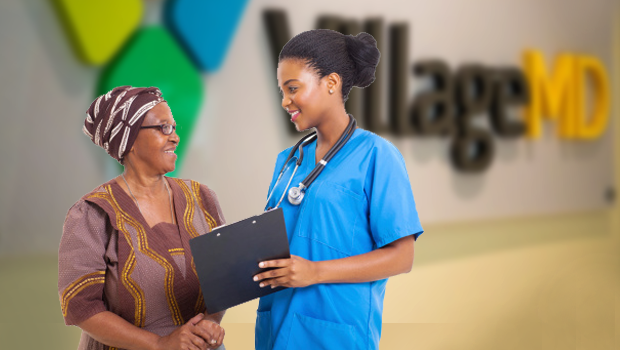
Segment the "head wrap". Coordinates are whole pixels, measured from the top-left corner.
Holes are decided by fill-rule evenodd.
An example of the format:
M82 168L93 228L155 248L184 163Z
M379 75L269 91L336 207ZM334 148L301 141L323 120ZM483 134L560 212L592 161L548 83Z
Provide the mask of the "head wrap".
M87 116L83 128L84 133L97 145L101 147L111 156L121 163L124 157L134 143L146 112L161 102L165 102L159 89L155 87L139 88L128 86L121 86L114 89L94 100L87 112Z

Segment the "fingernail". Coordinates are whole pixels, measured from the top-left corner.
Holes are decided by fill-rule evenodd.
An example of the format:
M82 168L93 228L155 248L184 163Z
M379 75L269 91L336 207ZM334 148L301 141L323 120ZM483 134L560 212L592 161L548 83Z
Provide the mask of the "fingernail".
M259 267L262 267L260 268L264 267L264 262L260 262L259 265Z
M264 285L263 283L259 283L261 284L259 285L261 288L265 286Z
M271 288L272 289L274 289L276 287L272 285Z
M258 281L258 277L255 276L253 279L254 281Z
M215 338L214 340L213 338L211 341L211 344L215 344L216 342Z

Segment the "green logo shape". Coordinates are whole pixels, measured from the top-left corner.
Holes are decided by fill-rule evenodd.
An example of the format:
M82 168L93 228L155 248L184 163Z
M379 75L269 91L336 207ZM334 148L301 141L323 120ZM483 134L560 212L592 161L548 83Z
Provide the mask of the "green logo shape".
M176 170L169 175L177 176L182 163L199 110L204 92L200 73L179 45L164 27L158 26L149 26L139 30L124 51L107 66L100 77L97 94L101 95L118 86L129 85L137 87L145 87L154 86L160 88L171 109L177 124L177 133L181 139L176 152L178 156Z
M143 5L141 0L52 0L71 39L72 44L79 58L87 64L102 65L112 59L139 26L143 12Z

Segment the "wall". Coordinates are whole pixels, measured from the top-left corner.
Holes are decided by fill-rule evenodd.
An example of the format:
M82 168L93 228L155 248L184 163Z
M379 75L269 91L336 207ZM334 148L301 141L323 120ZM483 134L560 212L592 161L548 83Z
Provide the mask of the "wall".
M288 122L283 120L269 45L261 14L265 8L276 7L287 10L292 34L313 28L318 15L346 13L347 17L359 19L380 15L389 23L407 20L411 28L411 62L430 57L445 59L454 67L469 61L493 66L520 65L522 50L534 46L545 51L549 59L562 49L594 54L611 68L611 1L599 0L595 7L576 1L567 5L557 0L517 2L500 5L490 0L478 0L467 4L452 0L429 3L416 0L403 9L399 2L373 3L315 1L299 6L278 0L249 2L224 64L218 72L202 74L205 92L201 113L192 138L182 141L190 144L180 175L206 183L218 193L228 220L237 221L262 209L276 154L298 138L287 133ZM1 88L2 119L6 126L0 130L0 156L5 167L0 177L0 255L54 252L66 210L82 195L117 174L114 162L81 133L82 118L94 95L96 83L103 68L87 66L78 61L49 1L32 0L23 2L11 0L3 2L1 30L3 34L2 66L0 70L3 80L12 83ZM566 142L555 137L555 124L548 123L544 138L536 141L521 139L511 141L497 140L497 156L490 169L480 175L460 174L454 170L448 159L449 139L399 138L384 133L402 152L406 160L419 210L424 223L458 222L519 216L563 213L606 208L605 194L612 181L612 140L610 131L594 142ZM163 1L148 1L146 22L157 22L157 10ZM411 77L411 89L419 89L422 84ZM244 200L238 201L240 187L245 191ZM586 27L572 25L578 21L588 23Z

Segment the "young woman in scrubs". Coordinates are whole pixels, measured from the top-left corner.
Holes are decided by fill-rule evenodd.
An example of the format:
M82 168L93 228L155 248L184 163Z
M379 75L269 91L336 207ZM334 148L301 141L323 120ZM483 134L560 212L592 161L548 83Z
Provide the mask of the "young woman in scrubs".
M409 272L413 265L414 241L423 231L420 223L403 157L393 144L373 133L358 128L307 189L300 205L293 205L285 197L280 204L285 217L291 254L291 259L263 261L258 266L273 269L256 275L253 279L264 288L289 287L283 290L261 298L258 309L255 336L256 349L378 349L382 323L383 300L388 277ZM329 30L312 30L297 35L284 46L280 54L277 72L278 85L282 93L282 106L289 114L298 131L315 128L317 135L315 140L303 146L303 160L289 184L296 187L336 143L349 125L350 119L344 105L352 86L365 87L372 83L380 55L374 38L365 32L353 37ZM269 191L274 193L268 201L267 207L275 207L285 190L297 159L301 156L298 150L278 182L278 178L292 147L278 155Z

